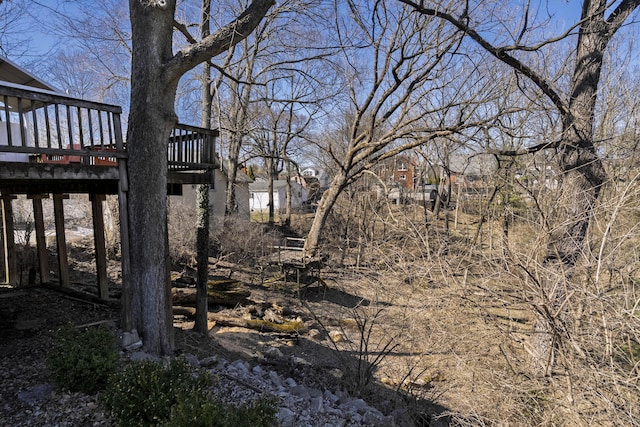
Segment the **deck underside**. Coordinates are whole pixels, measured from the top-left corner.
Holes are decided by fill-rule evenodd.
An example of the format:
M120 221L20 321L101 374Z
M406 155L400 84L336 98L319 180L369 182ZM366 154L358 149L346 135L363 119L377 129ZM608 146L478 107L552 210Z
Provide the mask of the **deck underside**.
M72 193L117 194L119 177L118 168L114 166L98 166L79 164L63 164L27 163L14 163L2 162L0 166L0 190L6 194ZM195 184L205 183L212 184L214 175L212 170L204 170L200 171L169 171L167 178L168 184L172 185Z

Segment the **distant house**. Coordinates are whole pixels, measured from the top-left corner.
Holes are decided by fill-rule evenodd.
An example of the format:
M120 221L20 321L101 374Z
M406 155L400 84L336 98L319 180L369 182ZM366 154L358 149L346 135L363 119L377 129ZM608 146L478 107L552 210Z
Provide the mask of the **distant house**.
M400 154L379 163L376 168L376 172L381 179L388 185L397 188L402 191L409 191L414 190L415 184L419 177L419 172L415 161L410 156L406 155Z
M453 152L450 158L449 166L451 173L451 184L455 186L455 192L463 196L469 195L475 197L481 195L486 198L494 185L495 173L497 166L495 159L493 155L485 154L477 154L472 155L466 152Z
M267 180L260 179L249 184L249 205L251 211L265 211L269 209L269 197L268 184ZM273 185L273 202L275 211L283 210L286 206L286 180L274 180ZM306 189L301 185L295 181L291 181L292 208L300 207L307 199L308 194Z
M314 176L307 176L297 175L291 177L291 180L299 184L306 190L307 194L307 201L311 203L317 203L320 199L326 187L321 187L318 179Z
M253 181L249 176L238 170L235 182L236 207L239 219L250 220L250 205L249 201L250 197L249 186ZM215 215L224 215L225 204L226 200L227 178L225 174L217 170L215 172L220 174L220 180L216 174L216 183L215 188L211 192L212 213Z
M320 188L328 188L330 180L328 174L322 169L313 167L309 167L301 171L301 175L306 178L315 178L319 184Z

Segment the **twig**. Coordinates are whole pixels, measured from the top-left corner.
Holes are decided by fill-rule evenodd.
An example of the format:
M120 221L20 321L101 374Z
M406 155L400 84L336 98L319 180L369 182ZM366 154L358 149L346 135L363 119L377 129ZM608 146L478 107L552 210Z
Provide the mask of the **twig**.
M99 325L111 323L115 323L118 321L115 319L104 319L106 320L102 320L76 326L77 329L86 328Z
M264 393L264 391L259 388L240 378L231 375L227 373L220 373L219 375L226 378L233 380L247 388L248 388L260 394Z

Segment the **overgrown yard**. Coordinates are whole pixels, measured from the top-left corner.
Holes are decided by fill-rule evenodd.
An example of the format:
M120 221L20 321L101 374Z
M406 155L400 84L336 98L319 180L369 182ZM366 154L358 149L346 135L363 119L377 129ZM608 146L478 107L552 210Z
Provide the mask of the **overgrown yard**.
M448 231L443 215L437 220L412 207L393 207L380 222L367 223L366 239L350 236L351 230L363 230L354 220L353 229L339 234L334 227L349 227L338 215L329 226L331 238L323 246L328 258L318 280L298 291L295 280L284 283L279 271L263 267L263 254L283 230L266 232L261 225L227 225L224 233L215 237L216 256L209 259L211 280L234 279L244 294L251 293L241 302L210 304L211 340L204 340L188 330L193 326L190 310L176 309L175 320L179 352L204 355L215 354L267 364L305 382L350 391L387 413L405 407L415 425L565 425L634 425L638 418L638 327L633 260L599 273L599 282L594 283L592 270L586 266L574 280L584 281L572 307L578 323L567 325L570 339L559 342L560 357L551 376L533 375L529 354L535 334L536 310L548 309L535 304L537 266L534 255L539 248L536 231L524 222L512 224L507 241L498 223L486 222L479 231L478 216L450 214ZM57 326L67 323L82 324L118 318L116 309L37 289L3 290L0 301L3 341L2 354L4 414L13 416L29 407L15 397L31 385L47 383L49 376L43 361ZM80 241L72 247L75 288L91 289L91 241ZM111 422L94 400L85 401L70 393L67 406L58 401L50 406L51 411L65 411L68 405L94 408L101 426ZM183 263L173 275L177 285L188 290L193 270ZM298 217L289 231L303 231L308 218ZM113 297L118 297L116 262L111 270Z

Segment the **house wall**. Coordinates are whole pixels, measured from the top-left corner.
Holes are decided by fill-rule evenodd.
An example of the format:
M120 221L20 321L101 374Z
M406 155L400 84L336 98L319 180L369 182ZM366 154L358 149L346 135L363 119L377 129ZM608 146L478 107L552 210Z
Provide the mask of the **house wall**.
M226 195L226 180L219 179L220 171L216 169L215 182L215 189L210 189L209 196L209 201L210 211L211 215L218 217L223 217L225 213Z
M0 162L21 162L25 163L29 161L29 157L27 153L3 153L0 147ZM23 131L18 123L11 123L9 125L11 133L11 142L14 147L22 147L22 140L21 135ZM0 145L8 146L7 123L0 120ZM25 132L26 146L31 146L29 134Z
M292 183L292 208L297 208L301 206L307 199L308 195L308 191L302 186L296 183ZM286 194L283 195L283 200L286 200Z
M393 180L401 186L406 190L411 190L414 186L415 168L413 163L410 158L403 156L399 156L395 161L393 176Z
M250 194L249 203L250 207L250 211L261 211L266 210L268 203L268 192L262 192L252 191Z
M410 191L414 189L414 181L418 174L418 172L415 164L411 157L403 155L398 155L398 156L385 160L378 164L375 169L376 172L387 185L393 185L401 187L404 191Z
M215 173L215 188L210 189L209 196L210 215L217 217L223 217L225 213L226 193L227 184L226 175L216 168ZM238 182L236 185L236 196L238 207L238 219L249 220L250 216L248 182ZM170 196L170 205L180 204L184 207L193 207L195 210L196 196L196 185L182 185L183 196Z

